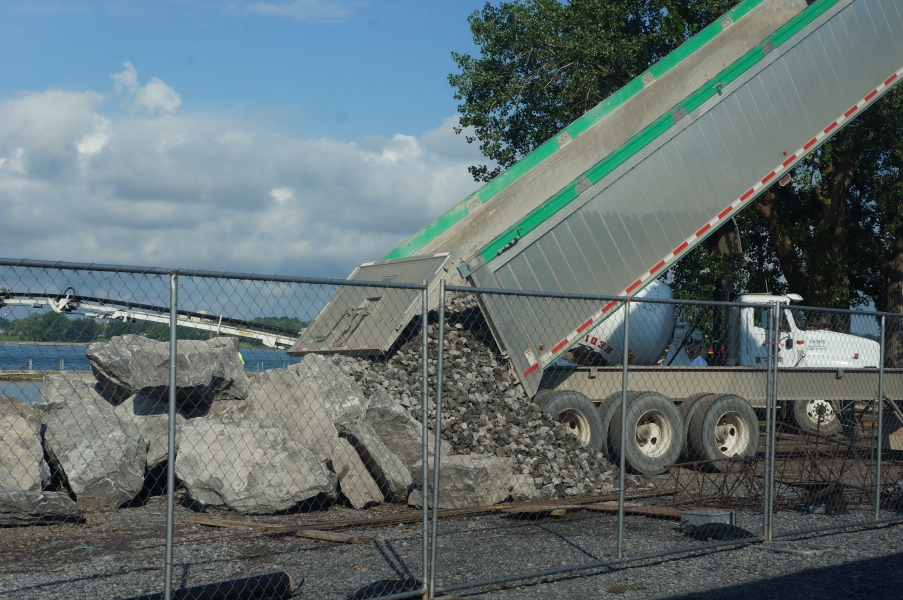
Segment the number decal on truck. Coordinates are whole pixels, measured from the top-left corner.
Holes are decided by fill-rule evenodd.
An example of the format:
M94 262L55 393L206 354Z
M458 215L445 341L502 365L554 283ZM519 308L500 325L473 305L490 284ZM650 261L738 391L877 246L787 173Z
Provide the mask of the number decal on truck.
M600 340L597 336L592 336L588 334L585 336L584 341L586 344L591 346L607 354L612 353L613 349L610 345L609 347L604 340Z

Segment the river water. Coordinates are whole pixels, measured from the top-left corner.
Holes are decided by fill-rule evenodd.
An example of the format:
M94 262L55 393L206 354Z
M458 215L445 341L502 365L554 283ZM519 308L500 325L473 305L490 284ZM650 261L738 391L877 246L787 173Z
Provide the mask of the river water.
M44 370L88 371L90 367L86 354L87 345L69 345L0 343L0 371ZM255 372L284 367L300 362L300 358L288 356L283 349L255 348L241 348L246 371ZM16 397L32 402L41 402L40 393L41 382L16 382L0 381L0 394Z

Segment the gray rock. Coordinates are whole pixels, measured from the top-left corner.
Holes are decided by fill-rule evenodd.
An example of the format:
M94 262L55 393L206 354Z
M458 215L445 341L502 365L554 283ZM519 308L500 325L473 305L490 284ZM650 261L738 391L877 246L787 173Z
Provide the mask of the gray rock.
M65 474L70 489L81 502L83 498L101 505L116 507L130 500L143 487L147 445L133 424L121 422L110 404L102 398L87 397L68 401L61 407L45 414L45 447L52 463Z
M458 455L440 458L439 493L439 509L473 508L492 505L507 499L514 485L513 470L516 463L512 458L503 458L492 455ZM412 506L422 507L420 495L412 492L408 502ZM429 482L432 483L433 473L431 460L428 471ZM414 467L418 474L422 468L422 462ZM419 476L415 482L418 492L421 482Z
M369 399L363 421L370 425L389 450L400 458L409 470L418 462L422 460L422 424L411 416L408 410L383 390L378 389ZM452 446L447 441L441 440L441 457L453 454ZM428 432L428 456L433 457L435 445L435 436Z
M118 403L137 393L150 396L163 396L169 387L170 371L170 355L169 344L134 335L112 337L111 342L90 344L86 353L94 373L104 390ZM247 392L249 383L238 355L238 338L220 337L209 340L183 340L178 342L176 383L182 403L192 401L208 404L216 399L243 398Z
M370 474L357 452L347 440L340 438L333 448L332 455L332 466L337 475L341 491L355 509L360 509L383 502L383 495L379 486Z
M59 493L35 491L12 490L0 488L0 526L26 526L40 524L48 524L66 521L81 520L83 516L76 503L64 494Z
M512 477L512 486L510 491L510 495L515 502L536 500L541 496L541 492L536 487L534 477L524 474L514 474Z
M36 491L42 489L43 485L49 482L50 475L48 466L44 460L41 439L42 416L40 412L21 400L0 394L0 429L3 433L0 437L0 488L12 490Z
M71 400L81 401L87 399L104 399L103 393L91 375L65 374L56 374L44 375L43 384L40 390L43 403L39 408L45 411L54 410L63 406Z
M341 436L348 440L357 452L367 469L376 481L386 500L392 502L405 502L412 479L408 469L402 460L388 449L370 425L362 421L353 420L339 424Z
M114 408L114 412L125 427L129 423L136 428L146 444L146 469L150 469L159 464L168 461L168 444L169 426L168 403L163 399L149 397L138 394L130 397ZM175 444L178 449L182 426L186 419L177 412L176 417L176 435Z
M289 370L293 371L314 387L319 387L318 393L333 422L337 422L350 419L360 419L364 412L366 400L361 390L354 380L346 374L328 358L317 354L307 354L300 363L290 366Z
M320 460L325 462L331 458L332 448L338 437L330 412L321 398L319 385L301 377L297 371L292 369L276 369L257 374L252 382L247 398L248 406L244 418L253 420L265 426L276 428L283 432L296 443L311 450Z
M245 514L268 514L289 509L299 503L322 493L335 494L336 476L326 470L313 453L276 429L245 419L238 422L222 422L197 418L187 421L183 426L180 448L175 462L177 475L188 489L191 498L201 504L209 506L224 506Z

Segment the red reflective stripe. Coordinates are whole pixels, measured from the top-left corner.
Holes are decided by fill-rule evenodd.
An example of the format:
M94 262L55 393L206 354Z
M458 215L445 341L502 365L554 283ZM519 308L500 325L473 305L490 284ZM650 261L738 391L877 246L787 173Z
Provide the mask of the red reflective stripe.
M786 168L788 166L796 159L796 154L795 154L791 156L788 159L782 163L782 166Z
M872 98L878 94L878 90L876 89L866 96L864 100L867 102L872 99Z
M538 368L538 364L534 364L525 371L524 370L523 374L525 377L530 375L530 374Z
M844 113L844 117L846 118L848 117L858 110L858 106L852 106L848 111Z
M616 301L610 301L602 310L603 313L609 311L612 307L616 305Z
M728 214L733 210L733 206L728 206L727 208L720 213L719 212L718 218L720 219L727 215Z
M754 192L755 191L751 188L745 193L740 197L740 201L742 202L749 198Z
M804 146L804 150L808 150L817 143L817 138L814 138Z
M711 225L707 223L706 225L696 232L695 236L698 238L702 236L711 226Z
M665 260L662 260L650 270L650 274L654 274L657 270L661 269L665 264Z
M894 72L884 83L885 85L889 85L892 82L897 78L897 74L895 73Z
M837 122L835 121L827 127L824 131L826 133L830 132L833 129L837 126Z
M674 255L676 256L679 254L689 246L689 243L685 241L673 251Z
M556 354L556 353L567 345L567 339L564 339L555 346L552 350L552 354Z
M775 172L773 171L767 175L762 181L763 184L767 182L775 176Z
M635 289L642 283L641 280L638 279L630 286L626 289L626 293L629 294Z
M593 323L593 319L591 318L586 321L577 329L577 333L581 333Z

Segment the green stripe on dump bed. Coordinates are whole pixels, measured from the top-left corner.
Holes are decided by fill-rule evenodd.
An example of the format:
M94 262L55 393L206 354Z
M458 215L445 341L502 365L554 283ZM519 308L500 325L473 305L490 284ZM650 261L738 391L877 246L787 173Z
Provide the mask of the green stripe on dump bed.
M776 47L780 46L841 0L817 0L816 2L721 72L662 117L649 125L620 148L612 153L482 249L479 253L487 264L512 246L511 242L518 240L534 230L577 197L576 184L585 177L593 184L597 183L667 131L676 123L673 114L681 107L689 114L719 92L721 88L733 82L764 58L763 47L770 42Z
M582 134L644 89L642 78L649 73L659 78L722 33L721 21L728 15L735 23L767 0L745 0L735 7L595 107L566 127L554 137L543 144L446 213L419 231L384 257L383 260L407 257L413 254L467 216L466 201L477 196L483 204L560 150L557 138L564 132L575 138Z

